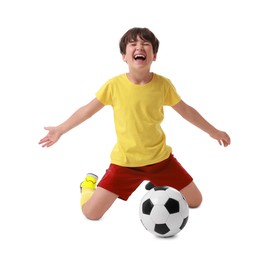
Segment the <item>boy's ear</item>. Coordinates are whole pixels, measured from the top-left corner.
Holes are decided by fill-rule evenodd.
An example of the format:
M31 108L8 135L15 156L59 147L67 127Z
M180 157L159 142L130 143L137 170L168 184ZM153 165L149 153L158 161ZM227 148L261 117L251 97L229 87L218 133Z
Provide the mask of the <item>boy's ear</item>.
M158 54L154 54L153 62L154 61L156 61L157 55Z
M126 56L125 54L122 54L122 57L123 61L127 62L126 59L125 55Z

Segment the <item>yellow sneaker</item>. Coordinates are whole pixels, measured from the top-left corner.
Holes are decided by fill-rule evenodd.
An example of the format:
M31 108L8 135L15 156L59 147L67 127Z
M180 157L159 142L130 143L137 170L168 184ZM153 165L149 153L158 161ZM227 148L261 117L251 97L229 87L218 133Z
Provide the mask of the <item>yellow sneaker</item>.
M81 190L83 189L81 188L88 188L94 190L96 189L96 185L98 178L98 176L94 174L90 173L89 172L86 176L85 180L82 182L80 186Z

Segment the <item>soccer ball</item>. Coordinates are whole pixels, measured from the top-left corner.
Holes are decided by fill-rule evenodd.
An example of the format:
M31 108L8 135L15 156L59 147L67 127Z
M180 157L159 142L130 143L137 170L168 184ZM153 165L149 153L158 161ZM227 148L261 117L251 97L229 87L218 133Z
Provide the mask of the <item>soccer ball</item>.
M167 237L174 236L184 228L188 220L189 212L189 208L187 203L185 199L179 191L171 187L167 186L157 186L152 189L145 194L142 199L140 205L139 209L139 213L140 219L143 225L148 231L157 236L163 237Z

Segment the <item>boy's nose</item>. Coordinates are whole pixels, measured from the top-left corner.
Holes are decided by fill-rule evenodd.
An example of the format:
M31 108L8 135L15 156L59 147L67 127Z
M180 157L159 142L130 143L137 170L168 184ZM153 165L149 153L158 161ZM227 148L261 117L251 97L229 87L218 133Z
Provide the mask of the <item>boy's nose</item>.
M142 45L138 45L136 48L136 50L143 50L143 46Z

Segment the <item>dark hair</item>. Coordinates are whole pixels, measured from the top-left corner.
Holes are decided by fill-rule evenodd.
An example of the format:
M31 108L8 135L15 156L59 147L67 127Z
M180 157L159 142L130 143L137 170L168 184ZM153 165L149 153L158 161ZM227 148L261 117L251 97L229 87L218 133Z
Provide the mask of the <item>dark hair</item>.
M126 52L126 47L128 43L132 40L136 41L138 36L143 40L150 42L152 45L154 54L157 54L159 46L159 41L153 33L147 28L143 28L135 27L131 29L130 29L124 34L120 40L119 45L120 50L121 54L125 54Z

